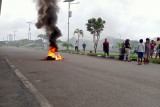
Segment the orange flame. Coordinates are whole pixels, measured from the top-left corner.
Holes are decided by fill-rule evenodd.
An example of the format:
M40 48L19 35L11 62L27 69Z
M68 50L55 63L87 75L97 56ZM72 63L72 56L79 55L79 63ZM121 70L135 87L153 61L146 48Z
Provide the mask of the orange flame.
M48 57L50 57L56 60L63 60L63 57L58 54L57 56L55 53L57 49L51 46L50 45L49 54L48 52Z

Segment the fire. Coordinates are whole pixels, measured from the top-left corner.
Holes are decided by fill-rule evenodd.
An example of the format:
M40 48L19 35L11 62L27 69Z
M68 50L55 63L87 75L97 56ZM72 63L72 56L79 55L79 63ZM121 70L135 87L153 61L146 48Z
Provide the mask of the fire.
M56 55L55 53L57 50L57 49L51 46L50 47L49 52L47 58L47 60L63 60L63 58L64 57L60 56L60 54Z

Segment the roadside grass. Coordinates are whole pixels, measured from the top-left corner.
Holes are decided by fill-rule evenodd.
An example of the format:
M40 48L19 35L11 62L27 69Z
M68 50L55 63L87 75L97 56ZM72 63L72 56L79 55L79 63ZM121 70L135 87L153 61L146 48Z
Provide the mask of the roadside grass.
M138 56L134 55L130 55L130 58L138 59Z
M153 63L155 63L160 64L160 59L148 59Z
M81 53L89 55L100 55L104 56L104 53L96 53L82 52L80 51L76 52L78 51L68 50L60 50L63 52L70 52L77 53ZM109 56L115 57L119 57L119 55L117 54L109 54ZM130 59L131 58L137 59L138 57L135 55L130 55Z
M81 53L85 54L85 52L78 51L78 52L77 51L69 50L61 50L61 52L71 52L75 53Z

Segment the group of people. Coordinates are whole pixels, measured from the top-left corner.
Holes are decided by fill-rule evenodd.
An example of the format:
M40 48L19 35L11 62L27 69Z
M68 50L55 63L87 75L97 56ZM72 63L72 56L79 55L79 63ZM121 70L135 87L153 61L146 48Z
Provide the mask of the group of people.
M153 58L153 55L156 50L155 60L156 58L157 60L158 55L160 60L160 37L158 37L156 42L153 40L152 39L150 43L150 39L148 38L147 37L145 43L143 43L143 39L141 39L139 40L139 44L138 44L136 52L137 52L138 56L138 65L141 65L142 63L143 57L144 59L144 64L148 64L149 60L149 58ZM120 54L119 59L122 60L130 62L131 61L130 58L131 48L130 44L130 40L128 39L126 39L125 42L121 43L120 52ZM109 56L109 43L106 38L104 42L103 43L103 48L105 58L107 53L108 58ZM76 41L75 46L75 51L78 51L78 41ZM86 45L85 42L82 44L83 50L85 52Z
M76 41L75 46L75 51L77 51L78 53L79 49L79 45L78 41ZM84 53L86 48L86 43L84 42L82 45L83 49Z
M156 50L155 60L156 58L157 60L158 55L160 60L160 38L158 37L156 42L153 40L152 39L150 43L150 39L148 38L147 37L145 43L143 43L143 39L141 39L139 40L139 44L138 44L136 52L137 52L138 56L138 65L141 65L142 63L143 57L144 59L144 64L148 64L149 60L149 58L153 58L153 55ZM130 51L131 49L129 41L131 40L127 39L126 40L125 42L121 44L120 52L120 56L119 59L122 60L126 60L130 61Z
M144 43L143 44L143 39L140 39L139 42L137 49L138 57L138 65L141 65L142 63L142 59L144 56L144 64L148 64L149 61L148 58L153 58L153 55L156 50L156 54L155 59L157 59L158 55L160 60L160 39L158 36L156 43L153 39L150 44L150 39L148 38L146 38L146 42Z
M122 60L126 60L127 62L127 59L130 63L130 51L131 49L129 41L131 40L127 39L126 40L126 41L121 44L120 52L120 56L119 59ZM109 58L109 43L106 38L103 44L104 57L106 57L106 53Z
M131 48L130 44L130 40L128 39L126 39L124 43L123 41L121 44L120 51L120 55L119 59L122 60L127 61L127 59L129 63L131 61L130 58Z

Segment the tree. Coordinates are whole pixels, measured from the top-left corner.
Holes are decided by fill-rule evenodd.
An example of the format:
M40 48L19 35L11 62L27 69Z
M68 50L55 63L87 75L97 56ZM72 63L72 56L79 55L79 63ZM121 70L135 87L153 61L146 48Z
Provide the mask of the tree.
M49 47L48 43L49 45L48 41L49 43L48 39L49 41L49 35L47 34L40 34L39 36L38 34L38 39L39 37L42 41L42 46L41 44L42 48L45 48L45 44L47 44L47 48L49 48L48 45Z
M43 40L48 40L49 39L49 35L44 34L40 34L39 33L38 38L41 38Z
M120 41L119 43L118 41L117 45L120 50L121 45Z
M103 31L104 27L105 21L100 18L96 19L95 18L91 18L90 20L89 18L87 25L86 23L87 28L87 32L88 30L93 36L94 48L95 52L95 54L97 49L99 38L100 40L100 33Z
M63 42L62 45L64 47L69 47L73 48L74 46L71 44L66 43L68 42Z
M57 42L58 43L62 43L62 41L58 39Z
M79 46L79 37L82 36L83 38L84 32L83 34L83 30L77 28L74 32L74 36L77 32L78 36L78 48Z

